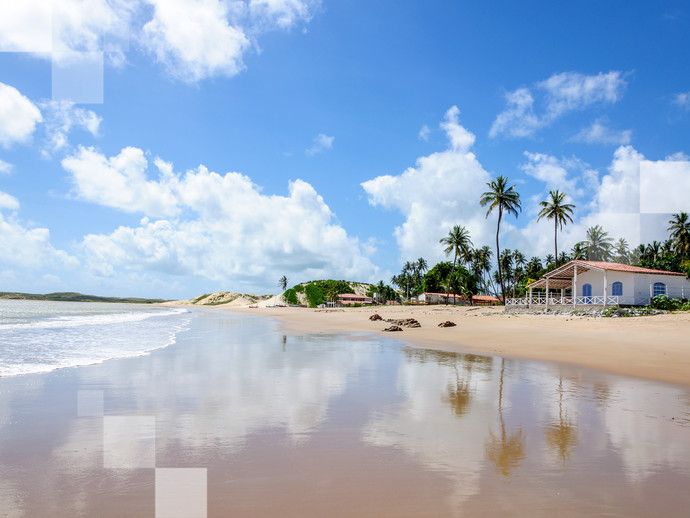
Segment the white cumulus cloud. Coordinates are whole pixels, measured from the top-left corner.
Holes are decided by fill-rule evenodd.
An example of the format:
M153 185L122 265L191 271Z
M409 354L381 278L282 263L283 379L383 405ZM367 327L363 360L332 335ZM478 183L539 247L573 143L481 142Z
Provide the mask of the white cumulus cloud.
M41 113L37 106L15 88L6 84L0 82L0 145L7 148L16 143L20 143L28 141L34 132L36 125L43 120Z
M334 137L323 134L319 134L315 137L314 137L312 146L305 151L307 156L312 156L319 153L332 148L334 140Z
M611 104L620 100L627 84L624 74L619 71L612 71L595 75L587 75L575 72L566 72L555 74L543 81L539 82L532 88L522 87L505 95L507 107L495 119L490 130L490 136L495 137L502 134L513 137L525 137L533 135L538 129L548 126L568 112L585 109L598 104ZM535 97L539 103L541 114L534 113Z
M362 183L371 205L399 211L405 218L403 224L397 227L394 232L402 260L409 260L422 256L430 260L440 260L444 258L439 241L456 224L466 226L475 245L491 242L491 236L495 229L493 218L485 219L485 212L479 208L479 198L487 189L487 184L492 176L484 169L470 149L474 142L475 136L459 124L459 110L454 106L446 112L444 121L440 125L447 135L450 145L447 150L418 158L416 164L398 175L384 175Z
M0 2L0 51L27 52L42 58L48 58L65 66L92 63L95 53L106 57L108 64L121 67L126 61L125 53L131 50L130 42L154 57L171 76L190 83L217 76L234 76L244 68L244 54L253 47L258 49L257 37L270 30L288 30L300 22L309 22L321 4L321 0L23 0L19 2Z
M250 46L250 42L242 28L231 25L228 20L229 12L228 3L217 0L149 0L154 8L154 18L144 25L142 40L144 44L166 68L170 74L185 81L194 82L209 76L220 75L233 76L243 69L243 54Z
M690 109L690 92L683 92L674 95L673 99L673 103L687 110Z
M76 196L84 200L129 212L141 212L150 216L172 216L179 212L178 201L176 197L178 180L161 162L159 181L152 181L147 178L148 161L141 149L130 147L125 148L116 156L108 158L92 148L80 147L77 153L62 160L62 165L72 176Z
M13 168L12 164L11 164L0 159L0 174L9 174L12 172Z
M571 139L572 141L593 144L613 144L622 145L629 144L631 140L632 130L624 130L619 131L609 128L603 120L595 120L590 127L584 128Z
M295 280L333 277L375 281L378 271L365 254L366 244L361 244L334 221L334 214L310 184L299 180L290 183L288 196L266 195L245 175L233 172L220 175L202 166L182 174L173 172L173 165L158 158L153 161L159 177L152 180L147 177L148 161L144 152L136 148L125 148L116 156L108 158L94 150L81 148L77 154L64 160L62 165L71 173L77 195L82 199L130 212L142 212L145 216L137 227L120 227L109 234L87 235L80 246L91 269L103 275L111 275L121 271L151 271L176 275L190 275L218 281L228 281L273 291L276 278L285 275Z
M16 198L4 192L0 192L0 241L2 245L0 249L0 264L5 268L15 268L19 271L33 271L53 267L63 268L75 267L78 263L77 259L66 252L53 247L50 241L50 233L48 229L39 227L32 228L27 226L19 220L15 212L19 210L20 204ZM2 210L12 211L11 215L3 214Z
M70 132L75 128L79 128L89 132L93 137L98 136L101 121L101 117L91 110L75 107L74 103L67 101L61 101L47 100L39 103L44 115L44 128L46 137L45 154L49 154L64 149L68 144L68 137Z

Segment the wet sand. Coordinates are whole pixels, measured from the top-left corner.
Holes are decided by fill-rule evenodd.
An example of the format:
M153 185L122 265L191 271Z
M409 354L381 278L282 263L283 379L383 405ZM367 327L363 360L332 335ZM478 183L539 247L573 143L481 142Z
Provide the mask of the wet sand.
M248 314L270 316L280 320L286 331L293 333L370 332L379 333L391 324L381 321L370 321L369 316L377 313L385 319L416 318L420 323L422 328L403 328L403 332L383 333L388 336L424 347L454 352L482 353L507 357L565 363L611 373L676 384L690 386L690 313L683 313L641 317L617 318L587 318L558 315L505 314L499 307L391 306L380 306L375 308L313 309L301 308L221 308ZM453 321L457 327L439 328L437 324L447 320Z
M396 517L609 516L633 518L686 516L689 505L690 392L687 388L592 372L559 364L449 352L400 344L396 339L412 334L410 329L381 338L373 334L332 333L332 315L366 317L372 310L330 313L302 312L312 333L284 334L278 321L219 311L200 311L175 344L145 356L0 380L0 516L172 517L160 512L159 501L173 508L196 502L186 517ZM204 474L204 484L159 490L167 470ZM428 329L434 315L416 315ZM81 405L85 396L101 405ZM485 316L488 321L502 322L501 316Z

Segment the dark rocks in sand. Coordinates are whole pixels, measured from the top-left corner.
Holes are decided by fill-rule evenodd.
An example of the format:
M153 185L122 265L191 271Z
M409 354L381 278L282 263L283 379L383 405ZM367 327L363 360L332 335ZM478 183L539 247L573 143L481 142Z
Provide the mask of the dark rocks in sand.
M421 324L417 320L413 318L408 318L406 319L387 319L386 321L391 323L397 326L402 326L410 328L420 328Z
M450 321L446 321L438 324L438 327L453 327L457 325L454 322Z
M374 314L370 316L369 319L373 321L378 321L383 320L381 316L378 314Z
M402 331L402 328L396 325L392 325L389 327L384 329L383 331L385 332Z

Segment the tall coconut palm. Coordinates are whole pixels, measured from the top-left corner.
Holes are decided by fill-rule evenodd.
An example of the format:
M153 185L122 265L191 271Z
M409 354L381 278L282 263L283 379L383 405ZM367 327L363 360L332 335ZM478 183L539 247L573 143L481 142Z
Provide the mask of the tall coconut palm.
M681 261L685 261L686 257L690 257L690 222L687 212L680 212L680 213L672 215L672 219L669 222L670 226L667 230L672 233L670 236L673 241L675 248L675 252L680 255Z
M278 284L284 292L287 288L287 287L289 280L284 274L278 281Z
M584 248L587 260L596 261L606 261L610 260L613 239L609 237L607 232L605 232L601 226L597 225L587 230L587 240L581 243Z
M527 265L527 272L530 277L536 277L539 271L543 269L542 263L540 257L535 256L530 259Z
M517 218L518 214L518 210L521 211L520 197L514 186L507 187L508 181L507 177L501 175L487 184L490 190L482 194L479 204L483 207L488 205L488 209L486 215L487 218L494 209L498 208L498 219L496 237L496 258L500 258L499 235L503 213L512 214ZM498 264L499 282L501 286L501 290L504 303L505 303L505 288L501 268L500 259Z
M476 249L472 255L472 272L479 280L481 284L483 293L487 293L487 283L485 277L491 270L491 258L493 254L489 246L484 245L481 249Z
M586 260L587 258L586 246L586 242L582 241L584 242L579 242L574 245L571 251L571 256L573 260Z
M538 215L537 222L543 218L554 220L554 236L556 267L558 267L558 259L557 234L558 230L562 229L563 225L573 221L571 216L575 205L564 203L566 194L557 190L556 191L550 190L550 200L540 202L541 210Z
M416 266L419 271L422 275L427 271L428 271L428 264L426 260L424 258L420 257L416 262Z
M445 245L444 251L445 255L454 254L453 266L450 273L447 285L446 302L447 303L453 276L458 258L463 262L467 262L471 259L472 251L472 243L469 232L464 226L455 225L446 237L440 239L440 244Z

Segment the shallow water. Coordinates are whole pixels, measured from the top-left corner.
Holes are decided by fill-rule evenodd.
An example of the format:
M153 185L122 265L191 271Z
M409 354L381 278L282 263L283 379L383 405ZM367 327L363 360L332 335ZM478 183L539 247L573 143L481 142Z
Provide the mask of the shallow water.
M419 349L369 335L282 335L273 320L215 312L199 312L173 345L146 356L42 374L0 379L0 516L170 516L171 506L185 516L281 517L364 516L641 516L687 516L690 500L690 389L547 364ZM170 473L190 474L192 482L168 487L162 483Z
M15 300L0 300L0 377L47 372L62 368L100 363L113 358L134 357L174 343L176 333L186 328L189 320L189 311L182 308L172 308L139 304L125 304Z

